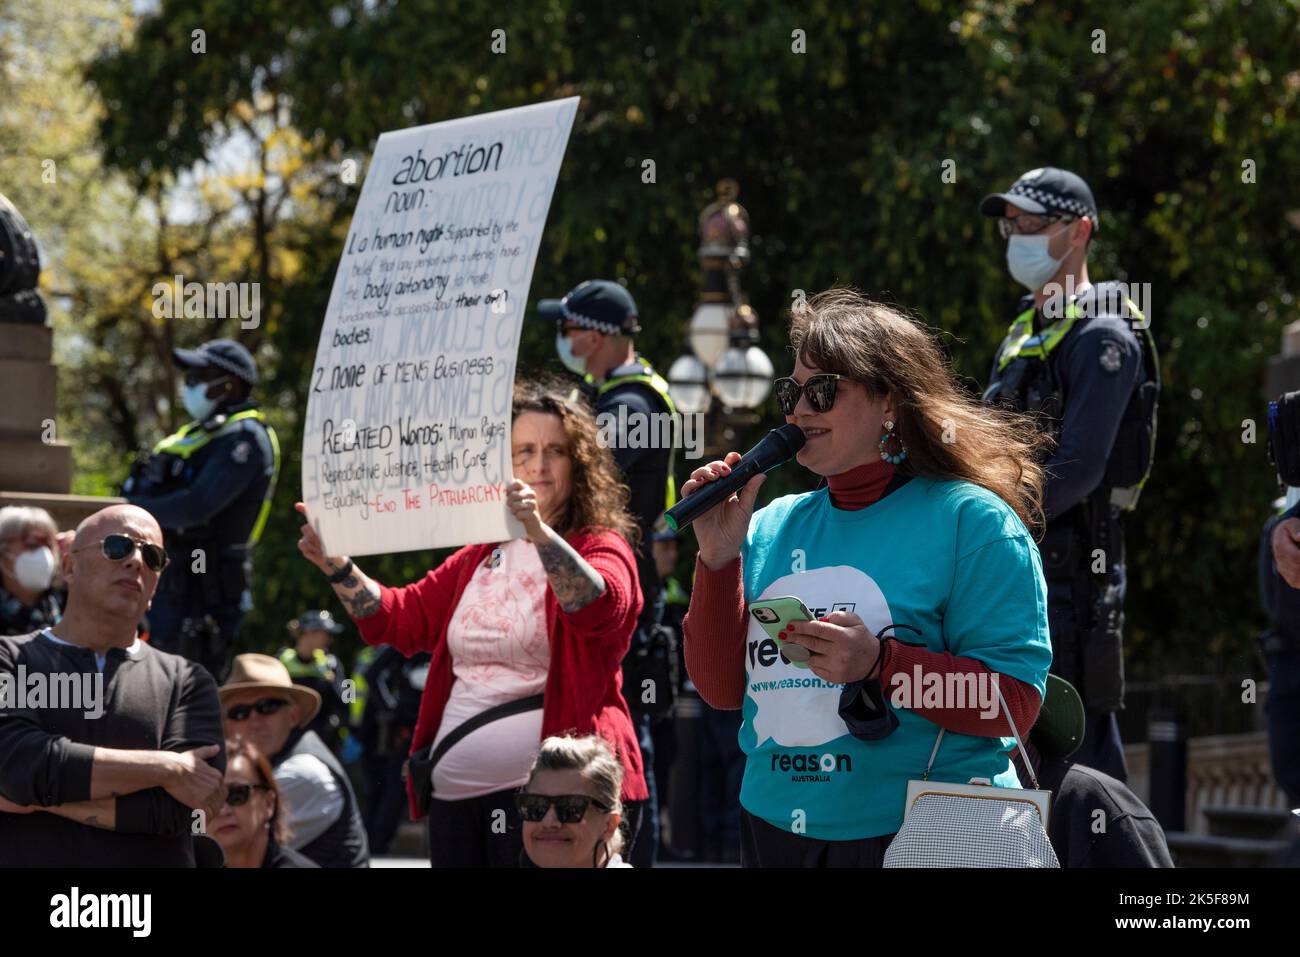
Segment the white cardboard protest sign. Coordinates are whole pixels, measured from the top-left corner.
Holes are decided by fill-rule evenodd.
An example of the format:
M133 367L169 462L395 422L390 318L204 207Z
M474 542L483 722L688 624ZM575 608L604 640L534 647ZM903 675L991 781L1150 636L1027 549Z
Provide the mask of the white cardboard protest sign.
M505 506L505 491L511 479L510 436L512 389L523 314L545 221L578 104L577 97L382 134L379 138L353 217L328 304L312 373L303 438L302 497L328 555L361 555L498 541L524 534Z

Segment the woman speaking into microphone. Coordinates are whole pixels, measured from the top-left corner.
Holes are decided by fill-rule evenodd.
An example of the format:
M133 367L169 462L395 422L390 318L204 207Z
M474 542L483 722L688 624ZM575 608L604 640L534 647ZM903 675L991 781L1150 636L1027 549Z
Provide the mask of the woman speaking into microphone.
M1042 562L1029 529L1041 523L1042 472L1034 460L1041 441L1029 422L985 409L961 391L934 336L905 316L848 290L831 290L813 298L791 321L794 372L774 385L783 414L807 437L795 460L827 482L814 492L780 498L754 513L763 475L693 522L699 546L696 583L684 627L687 670L703 698L715 708L744 710L739 742L747 757L742 786L741 861L747 867L878 866L902 822L907 781L923 777L940 729L945 730L929 779L964 784L975 776L1009 788L1021 786L1006 752L1015 747L1006 713L1024 734L1037 716L1051 659ZM748 612L753 601L797 597L815 620L792 622L775 641ZM741 458L734 452L692 472L684 496L728 475Z

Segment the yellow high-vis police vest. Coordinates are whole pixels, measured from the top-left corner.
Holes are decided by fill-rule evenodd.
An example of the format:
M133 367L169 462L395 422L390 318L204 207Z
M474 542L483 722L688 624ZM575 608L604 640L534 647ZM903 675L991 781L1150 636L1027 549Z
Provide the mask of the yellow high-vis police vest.
M168 454L186 460L214 439L223 434L235 423L251 418L261 423L266 430L273 454L272 476L267 488L262 505L248 542L250 546L255 545L260 539L269 516L281 462L281 456L277 435L259 409L247 409L229 416L216 430L205 429L201 422L193 421L158 442L153 449L154 454Z
M1035 334L1033 330L1034 307L1027 309L1014 320L999 349L996 370L1000 373L1014 360L1020 358L1033 358L1046 361L1051 353L1064 339L1082 315L1076 303L1072 300L1066 307L1064 316ZM1131 315L1135 317L1144 341L1143 360L1145 374L1159 382L1159 371L1156 347L1145 317L1132 300L1126 298L1125 303ZM1136 484L1122 488L1112 488L1110 501L1113 505L1126 511L1133 510L1150 475L1153 464L1153 456L1146 466L1145 472ZM1154 449L1156 424L1153 418L1151 441Z

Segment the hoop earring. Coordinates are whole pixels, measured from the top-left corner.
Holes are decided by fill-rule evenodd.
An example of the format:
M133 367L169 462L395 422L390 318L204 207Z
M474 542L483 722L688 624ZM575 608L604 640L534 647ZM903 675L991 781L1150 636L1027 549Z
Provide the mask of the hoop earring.
M882 459L894 465L902 463L907 457L907 451L901 438L893 433L894 423L891 419L884 423L885 430L882 434L878 446ZM887 450L887 444L890 438L894 438L898 444L899 452L891 455Z
M599 840L593 848L593 869L600 869L603 865L597 861L599 853L602 849L605 851L605 865L613 858L608 849L608 843Z

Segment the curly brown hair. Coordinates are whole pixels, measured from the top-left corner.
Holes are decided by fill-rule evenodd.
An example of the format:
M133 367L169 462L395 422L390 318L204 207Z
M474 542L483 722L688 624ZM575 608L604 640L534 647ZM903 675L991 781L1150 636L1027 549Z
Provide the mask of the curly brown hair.
M532 412L554 415L560 419L570 444L573 466L570 496L562 519L554 527L561 537L582 529L603 528L618 532L636 550L640 543L640 530L627 508L630 493L610 450L600 442L599 431L594 415L582 401L569 399L559 379L542 377L532 382L516 382L513 400L512 425L521 413Z
M836 288L815 295L793 313L789 335L793 353L807 366L846 377L864 385L872 398L893 395L898 433L908 453L899 471L932 478L965 480L983 487L1005 500L1032 533L1043 529L1042 494L1045 473L1038 462L1049 442L1026 417L984 406L961 390L935 334L919 322L850 288Z

